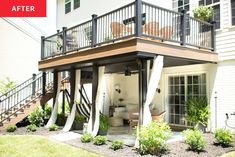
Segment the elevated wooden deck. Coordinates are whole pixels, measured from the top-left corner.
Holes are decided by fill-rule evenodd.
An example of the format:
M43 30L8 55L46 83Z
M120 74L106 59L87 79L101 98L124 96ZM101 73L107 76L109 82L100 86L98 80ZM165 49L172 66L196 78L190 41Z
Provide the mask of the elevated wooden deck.
M187 61L188 64L193 63L206 63L204 62L216 63L218 60L218 54L212 51L203 49L198 49L189 47L181 46L178 44L174 44L166 42L162 42L159 40L151 40L147 38L132 38L124 40L113 43L105 44L98 47L91 48L85 49L78 51L74 51L66 54L62 54L58 56L39 61L39 70L61 69L62 68L74 66L77 68L93 66L91 65L95 64L99 65L114 64L119 62L128 61L132 61L138 58L142 58L151 57L158 55L162 55L169 59L175 58L175 60L179 60L177 64L183 64L182 60ZM169 66L168 64L164 66Z

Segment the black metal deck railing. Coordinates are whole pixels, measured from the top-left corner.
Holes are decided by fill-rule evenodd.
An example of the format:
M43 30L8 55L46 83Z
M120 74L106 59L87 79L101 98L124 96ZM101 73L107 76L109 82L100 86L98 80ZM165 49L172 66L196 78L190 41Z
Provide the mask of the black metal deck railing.
M48 37L42 37L41 46L41 59L44 59L68 53L72 51L97 46L135 36L138 37L145 37L162 41L166 41L174 43L178 43L183 46L188 46L207 49L214 51L215 47L214 41L215 35L214 23L205 22L188 16L184 11L180 13L157 6L138 0L122 7L100 16L92 15L92 19L88 21L70 28L66 28L64 27L62 31Z

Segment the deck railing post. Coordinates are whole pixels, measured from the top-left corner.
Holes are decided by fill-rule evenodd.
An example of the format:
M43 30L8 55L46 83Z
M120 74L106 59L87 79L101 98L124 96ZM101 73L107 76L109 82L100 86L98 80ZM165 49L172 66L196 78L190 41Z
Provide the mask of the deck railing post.
M215 26L216 22L214 21L212 21L211 24L212 24L211 27L211 45L212 51L215 51L216 47L215 46L215 34L216 36Z
M182 14L180 18L180 37L181 45L185 45L186 33L186 18L187 14L186 16L186 10L182 10L181 12Z
M136 26L135 31L136 37L140 37L142 34L142 0L135 0L135 12L136 16L135 25Z
M36 74L32 74L32 81L33 79L32 86L32 96L35 96L36 90Z
M63 53L64 53L68 50L66 49L67 45L65 44L67 44L66 40L67 42L67 27L63 27Z
M42 95L45 96L46 92L46 72L42 72Z
M44 45L45 40L45 36L41 36L41 59L42 61L45 56L43 55L45 54L44 49L45 43Z
M95 47L95 46L97 42L97 16L98 15L94 14L92 16L92 24L91 37L92 35L91 42L91 46L94 47Z

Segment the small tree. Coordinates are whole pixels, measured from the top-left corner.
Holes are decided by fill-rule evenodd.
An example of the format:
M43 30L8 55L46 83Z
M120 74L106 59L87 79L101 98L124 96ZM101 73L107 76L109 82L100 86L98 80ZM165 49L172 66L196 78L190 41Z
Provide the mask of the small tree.
M5 80L0 80L0 93L3 94L4 94L10 90L16 87L16 82L11 80L9 77L6 77Z
M206 98L194 97L195 98L190 98L186 103L186 119L191 122L197 125L196 126L197 128L199 124L200 124L204 126L207 126L209 117L210 114L209 109L208 103Z

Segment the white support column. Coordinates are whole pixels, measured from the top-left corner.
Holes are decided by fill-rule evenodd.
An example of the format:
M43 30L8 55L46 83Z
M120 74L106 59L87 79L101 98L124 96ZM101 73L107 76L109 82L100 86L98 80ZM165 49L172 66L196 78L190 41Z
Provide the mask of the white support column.
M58 101L59 97L61 88L61 73L58 73L58 84L57 88L56 99L54 105L53 105L54 107L51 115L50 118L45 127L47 128L51 126L53 123L54 125L57 119L58 109L59 99Z
M67 119L66 122L65 127L64 125L63 131L67 132L68 131L70 130L73 124L75 117L77 109L76 106L76 101L79 100L80 100L80 94L78 94L78 92L80 88L81 84L80 86L81 74L81 70L79 69L80 70L76 70L76 75L75 88L75 92L74 103L71 110L70 114L69 114Z

